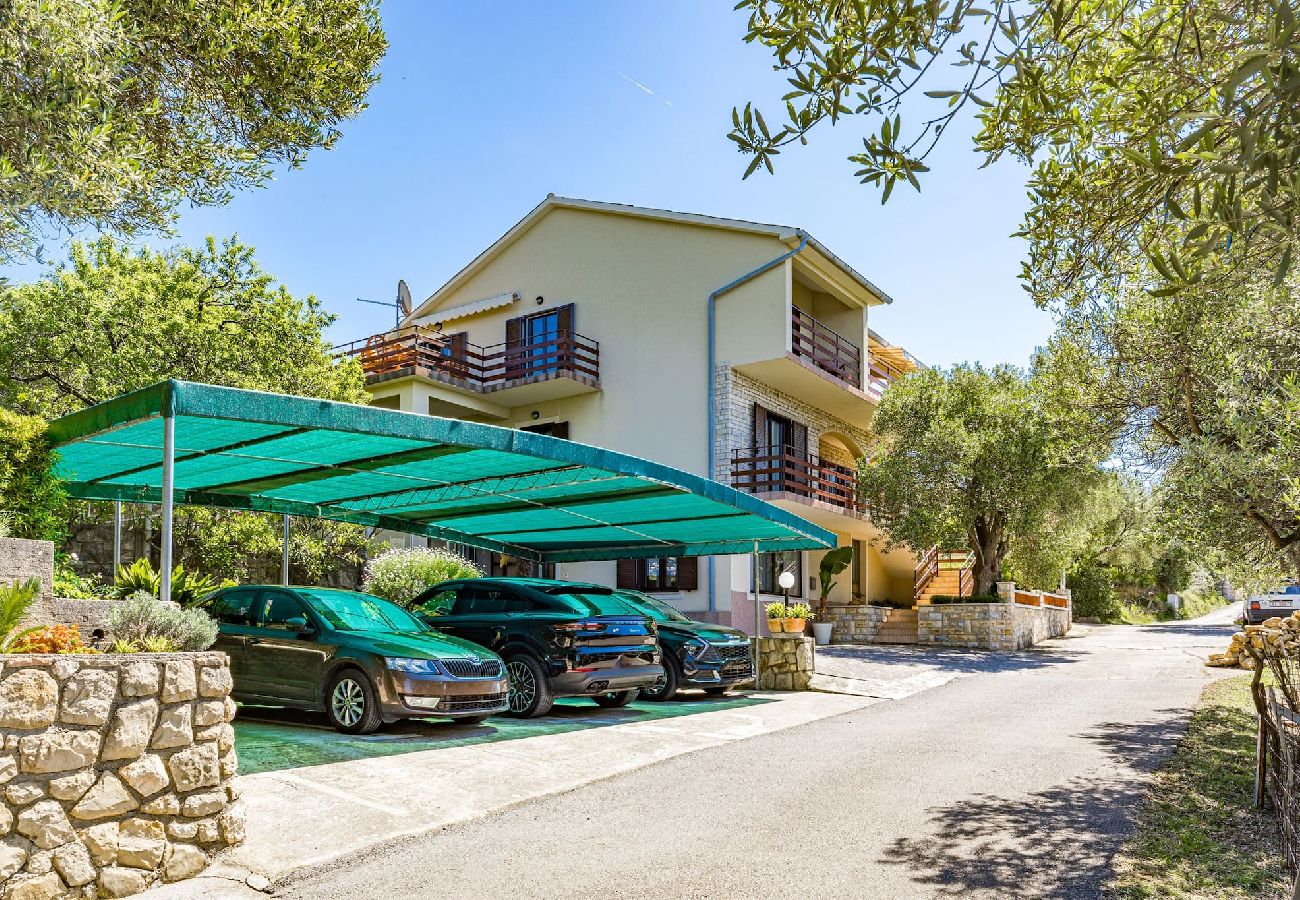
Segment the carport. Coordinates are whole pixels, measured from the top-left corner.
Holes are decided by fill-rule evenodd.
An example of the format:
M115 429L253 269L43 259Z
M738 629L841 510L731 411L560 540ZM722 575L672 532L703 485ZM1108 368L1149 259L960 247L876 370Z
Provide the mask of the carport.
M48 433L60 456L55 469L73 498L162 505L161 598L170 599L172 512L176 503L329 519L446 540L542 563L644 557L755 554L768 551L825 549L835 546L834 534L783 510L718 482L640 458L558 438L477 423L336 402L171 380L130 393L53 421Z

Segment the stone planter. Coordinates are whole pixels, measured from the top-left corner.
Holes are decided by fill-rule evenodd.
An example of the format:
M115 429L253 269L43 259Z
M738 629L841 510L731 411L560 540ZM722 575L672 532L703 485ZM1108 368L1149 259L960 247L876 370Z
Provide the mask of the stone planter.
M208 865L210 854L243 840L245 822L235 783L237 764L231 720L234 715L228 657L220 652L112 655L0 655L0 789L0 894L5 898L120 897L138 893L156 881L176 881L197 875Z
M809 690L814 669L813 639L791 634L781 637L757 638L755 650L759 663L759 679L757 687L762 690Z

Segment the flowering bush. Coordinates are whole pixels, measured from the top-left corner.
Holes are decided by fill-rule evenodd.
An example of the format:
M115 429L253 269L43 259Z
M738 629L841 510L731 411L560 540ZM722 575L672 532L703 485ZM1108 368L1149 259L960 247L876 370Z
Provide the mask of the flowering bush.
M460 556L445 549L419 548L391 549L367 563L363 589L405 607L420 593L432 584L451 579L480 577L484 574L477 566Z

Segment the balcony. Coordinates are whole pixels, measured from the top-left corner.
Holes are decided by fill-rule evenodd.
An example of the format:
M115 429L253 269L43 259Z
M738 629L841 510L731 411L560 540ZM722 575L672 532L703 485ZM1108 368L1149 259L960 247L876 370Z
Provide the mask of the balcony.
M786 499L858 518L865 518L868 510L858 497L856 471L846 466L823 461L815 454L787 446L783 447L744 448L733 450L730 476L734 488L751 493L768 495L771 500Z
M855 388L861 388L861 349L849 340L822 323L800 308L792 306L791 352L795 356L806 360L819 369L830 374Z
M418 377L461 391L482 395L491 394L496 402L516 406L599 390L599 343L575 332L557 331L543 340L479 346L466 341L463 334L448 335L423 326L408 326L336 347L336 353L359 360L369 385L400 378Z

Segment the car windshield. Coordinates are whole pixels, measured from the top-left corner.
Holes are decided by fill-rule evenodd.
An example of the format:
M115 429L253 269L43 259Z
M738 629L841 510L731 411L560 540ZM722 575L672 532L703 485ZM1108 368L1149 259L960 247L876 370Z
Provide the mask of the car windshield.
M557 588L544 592L556 597L584 615L647 615L648 613L629 600L607 591Z
M374 596L361 593L322 590L318 591L298 591L301 595L321 617L335 629L345 631L384 631L423 632L429 629L413 616L393 603Z
M670 622L689 623L693 621L672 606L650 596L637 592L619 592L618 596L637 607L659 622Z

